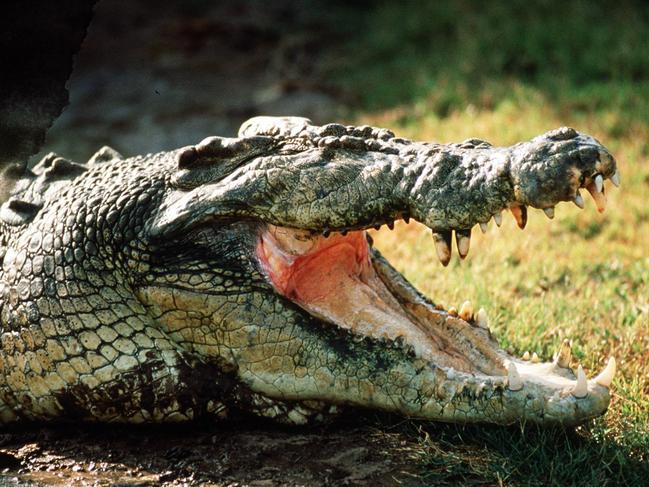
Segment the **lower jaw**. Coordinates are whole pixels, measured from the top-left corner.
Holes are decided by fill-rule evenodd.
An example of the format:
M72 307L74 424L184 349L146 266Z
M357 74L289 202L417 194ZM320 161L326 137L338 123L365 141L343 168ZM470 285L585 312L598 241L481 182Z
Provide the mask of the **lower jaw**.
M524 403L532 398L540 405L541 416L559 404L575 411L574 415L559 413L557 420L564 423L579 422L602 413L608 404L608 389L615 367L610 368L592 381L587 381L584 374L578 381L568 366L571 356L560 356L552 363L538 363L514 358L498 347L489 330L484 312L475 315L468 305L456 313L439 309L419 293L375 250L370 248L364 232L352 232L345 236L335 233L328 239L318 236L310 240L301 232L297 244L292 244L292 229L268 226L261 234L257 248L259 262L278 293L297 304L313 316L347 330L360 337L370 337L388 343L397 344L413 352L414 359L428 364L443 375L442 383L451 384L448 401L457 400L457 391L469 389L499 391L499 401L507 401L524 416ZM489 422L513 422L508 410L501 419ZM594 412L582 411L584 407L592 408Z

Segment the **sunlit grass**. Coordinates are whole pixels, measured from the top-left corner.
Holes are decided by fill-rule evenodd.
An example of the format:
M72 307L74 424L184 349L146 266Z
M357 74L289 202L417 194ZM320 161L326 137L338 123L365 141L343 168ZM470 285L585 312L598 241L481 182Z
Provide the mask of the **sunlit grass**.
M548 360L565 336L573 341L573 366L580 362L592 378L612 354L619 362L609 411L601 418L577 429L464 427L414 424L411 433L421 438L418 456L430 484L581 485L648 485L649 479L649 124L649 10L644 3L633 0L590 2L585 0L529 2L524 0L441 2L418 0L411 2L381 2L359 15L346 11L341 33L355 39L336 52L331 71L335 79L358 98L365 111L356 121L391 128L403 137L453 143L477 136L497 145L508 145L566 124L597 137L617 157L622 175L622 188L608 188L608 210L600 216L590 201L583 212L571 204L558 205L552 222L539 210L530 210L528 228L521 232L507 215L501 230L492 223L486 236L474 228L470 256L462 263L456 257L446 269L438 263L428 230L417 224L398 224L393 233L384 228L375 235L376 246L421 290L443 305L458 307L466 298L487 309L493 328L502 346L518 355L528 350Z
M399 222L392 233L386 228L374 233L376 247L423 292L446 306L458 306L466 299L487 309L494 330L502 346L518 355L529 349L548 361L565 336L573 341L573 366L580 362L591 377L600 371L611 354L618 359L618 373L614 381L611 407L605 416L578 430L575 435L561 430L523 430L519 432L488 428L453 429L434 427L434 434L422 428L421 459L427 466L431 481L471 481L574 484L633 483L649 476L649 150L649 127L620 119L624 114L603 110L573 114L565 105L552 105L539 92L520 86L510 99L489 110L467 107L442 118L426 111L426 100L407 106L361 115L358 122L395 128L399 135L422 140L457 142L472 137L483 138L498 146L529 138L552 128L567 124L595 136L616 155L622 175L622 187L618 190L608 183L608 208L601 216L588 196L585 211L567 202L557 206L555 220L548 220L541 211L530 209L528 227L522 232L507 214L500 229L492 222L485 236L475 227L469 257L461 263L456 254L447 269L438 262L428 229L419 224ZM476 463L475 456L485 448L489 453ZM533 478L544 471L548 477Z

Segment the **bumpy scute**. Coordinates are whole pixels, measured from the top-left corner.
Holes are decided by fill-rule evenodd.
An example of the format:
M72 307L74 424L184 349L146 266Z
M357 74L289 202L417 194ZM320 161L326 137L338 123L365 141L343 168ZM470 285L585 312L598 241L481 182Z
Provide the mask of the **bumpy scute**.
M521 419L575 424L602 413L608 404L608 388L591 380L574 395L575 377L570 370L550 364L521 363L498 348L481 315L475 319L464 309L462 319L439 308L417 291L359 235L370 227L412 218L434 230L441 251L449 250L453 230L462 256L466 257L471 228L507 208L530 205L542 208L574 196L577 190L616 174L614 158L593 139L565 128L506 149L477 140L447 145L407 141L385 129L330 124L318 128L305 119L261 117L245 122L237 139L215 137L175 151L125 159L111 148L103 148L83 165L50 154L18 180L0 212L0 421L68 419L137 422L185 421L204 416L254 414L293 424L321 420L347 406L377 408L406 415L445 421L510 423ZM276 269L300 275L295 263L300 258L325 278L334 295L320 296L314 277L300 278L304 300L297 300L272 280ZM283 240L261 258L259 248L269 229L279 228L299 243ZM364 319L348 318L355 313L353 294L370 303ZM349 268L336 263L336 248L350 261ZM514 367L522 384L512 384L507 372ZM336 233L335 247L319 240ZM355 252L342 251L353 240ZM330 307L337 299L343 309Z

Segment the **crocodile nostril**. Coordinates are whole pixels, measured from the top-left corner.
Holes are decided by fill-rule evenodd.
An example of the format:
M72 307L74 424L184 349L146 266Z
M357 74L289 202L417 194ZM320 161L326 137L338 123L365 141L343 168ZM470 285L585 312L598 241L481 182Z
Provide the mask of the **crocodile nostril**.
M568 127L562 127L551 131L546 134L550 140L558 141L569 140L575 138L579 135L575 129Z

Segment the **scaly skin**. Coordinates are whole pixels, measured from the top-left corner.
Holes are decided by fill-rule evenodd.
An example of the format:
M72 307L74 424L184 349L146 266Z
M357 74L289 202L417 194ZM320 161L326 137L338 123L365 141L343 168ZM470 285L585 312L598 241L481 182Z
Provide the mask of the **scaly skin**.
M567 365L569 350L550 364L533 364L510 357L496 346L481 316L463 309L460 317L437 308L410 285L377 251L365 245L364 229L410 217L430 227L450 256L450 231L466 240L472 227L504 209L543 208L574 199L580 186L593 189L596 174L616 179L615 159L595 140L570 129L560 129L509 148L495 148L480 140L446 146L395 139L389 131L370 127L314 126L304 119L260 117L243 124L239 139L209 138L195 146L125 160L104 148L85 167L49 156L19 182L12 198L0 210L0 319L2 326L0 361L0 419L75 419L134 422L182 421L209 415L251 413L290 423L320 420L344 406L370 407L440 421L512 423L521 420L577 424L604 412L610 399L605 377L579 385ZM277 288L276 273L313 254L301 250L305 245L325 255L337 244L355 251L354 276L347 267L338 278L347 292L376 296L367 310L343 293L315 304ZM310 279L296 280L298 290L309 289ZM346 249L327 265L342 265ZM523 384L507 370L515 363ZM366 310L369 323L353 321Z

